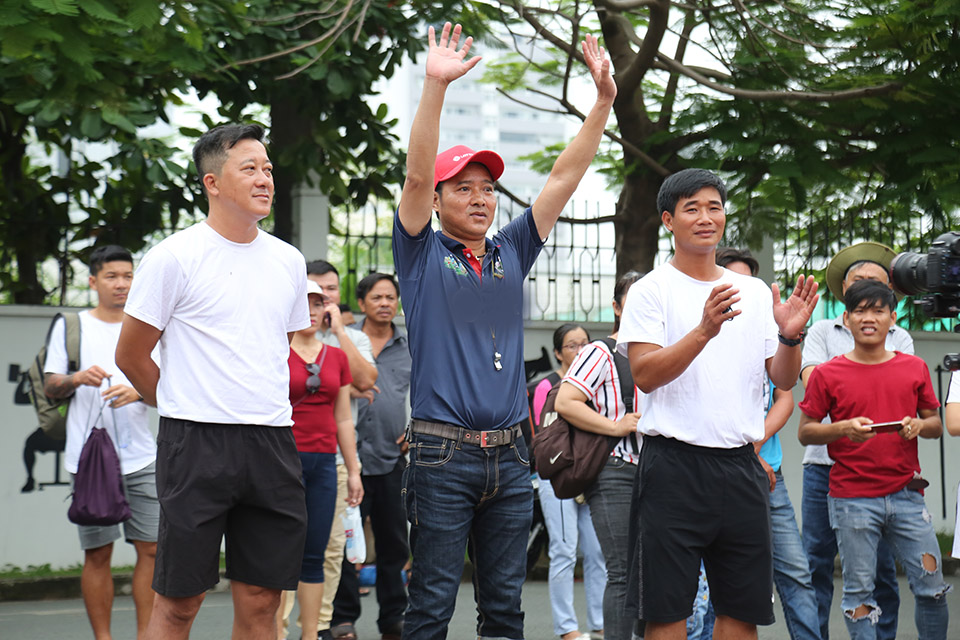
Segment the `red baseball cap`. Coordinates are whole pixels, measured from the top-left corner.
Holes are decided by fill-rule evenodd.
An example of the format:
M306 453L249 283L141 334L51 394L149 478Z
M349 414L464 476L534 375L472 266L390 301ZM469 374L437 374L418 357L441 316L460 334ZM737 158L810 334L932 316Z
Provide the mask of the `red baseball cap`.
M504 170L504 161L497 153L489 150L475 151L464 145L457 145L437 155L435 166L435 181L434 186L456 175L469 163L479 163L486 167L491 174L491 178L495 181L501 176Z

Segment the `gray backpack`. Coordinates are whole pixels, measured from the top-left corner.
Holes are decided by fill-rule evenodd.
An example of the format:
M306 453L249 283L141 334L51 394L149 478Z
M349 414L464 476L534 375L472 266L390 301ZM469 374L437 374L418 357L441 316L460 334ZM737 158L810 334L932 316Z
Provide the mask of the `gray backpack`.
M44 394L45 374L44 369L48 347L52 330L58 319L63 318L65 323L65 343L68 360L68 373L79 371L81 327L78 312L59 313L53 318L44 343L27 371L21 373L14 400L19 404L28 402L33 405L36 411L39 426L49 437L62 440L66 437L66 417L71 397L53 399L49 398Z

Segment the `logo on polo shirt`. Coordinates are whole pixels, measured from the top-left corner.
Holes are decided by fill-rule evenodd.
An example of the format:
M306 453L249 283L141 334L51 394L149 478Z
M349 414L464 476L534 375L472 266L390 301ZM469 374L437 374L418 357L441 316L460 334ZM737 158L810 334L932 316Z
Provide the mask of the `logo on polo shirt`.
M450 255L444 257L444 265L458 275L465 276L467 273L466 269L461 262L452 256Z

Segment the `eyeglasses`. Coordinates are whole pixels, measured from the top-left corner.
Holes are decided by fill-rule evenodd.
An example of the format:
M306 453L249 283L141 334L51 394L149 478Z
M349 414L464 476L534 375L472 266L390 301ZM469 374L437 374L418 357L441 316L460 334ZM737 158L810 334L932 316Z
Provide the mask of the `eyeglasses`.
M315 394L320 389L321 381L319 374L321 369L320 365L316 363L310 363L305 365L306 370L310 375L306 381L306 389L309 394Z
M562 349L570 351L579 351L583 347L590 343L587 342L581 342L577 343L573 343L567 344L562 346Z

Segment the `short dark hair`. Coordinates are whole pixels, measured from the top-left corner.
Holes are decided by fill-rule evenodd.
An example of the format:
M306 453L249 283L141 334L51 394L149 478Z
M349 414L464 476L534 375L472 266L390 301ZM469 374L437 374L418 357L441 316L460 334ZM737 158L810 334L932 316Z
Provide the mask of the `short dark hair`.
M90 255L89 264L90 274L95 277L107 262L118 261L133 263L133 259L131 253L126 249L117 245L104 245L95 248Z
M249 139L263 142L265 131L261 125L255 124L227 124L213 128L202 135L193 147L193 157L195 166L202 184L204 176L208 173L218 174L227 158L227 151L235 146L240 140Z
M586 328L579 324L575 323L564 323L556 329L553 335L553 342L555 353L561 353L565 336L570 332L577 329L582 329L587 336L588 341L590 339L589 332ZM560 361L558 357L558 362Z
M308 275L322 275L331 272L337 275L339 281L339 272L332 264L325 260L320 259L307 262L306 266Z
M385 273L373 272L368 275L359 281L356 288L356 294L357 300L365 300L366 296L375 285L379 282L385 280L389 281L394 287L399 298L399 287L397 282L393 276Z
M662 184L658 193L657 202L659 213L666 211L672 215L675 211L677 204L680 199L692 196L705 187L713 187L718 191L721 198L721 202L725 204L727 197L726 187L722 179L712 172L702 169L684 169L667 177Z
M722 247L717 249L715 258L716 264L722 267L726 267L733 262L742 262L746 264L750 270L752 276L757 276L759 269L759 263L749 250L729 247Z
M850 286L844 295L844 303L847 312L851 312L864 303L870 306L880 305L887 308L891 311L895 311L897 307L897 300L894 293L887 284L874 280L859 280Z
M644 271L630 270L621 275L615 284L613 298L622 311L624 298L631 285L646 275ZM615 316L614 332L619 331L620 321L620 316Z

